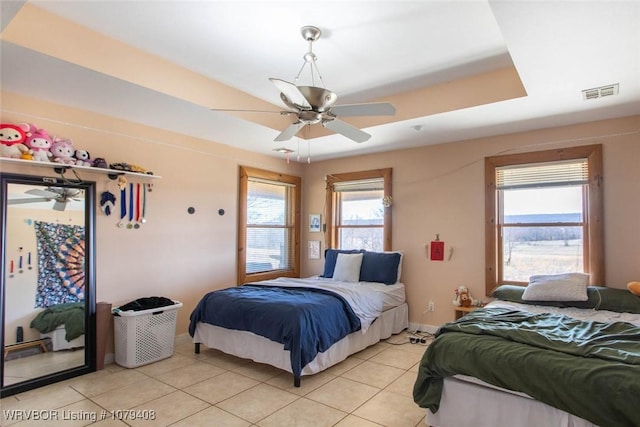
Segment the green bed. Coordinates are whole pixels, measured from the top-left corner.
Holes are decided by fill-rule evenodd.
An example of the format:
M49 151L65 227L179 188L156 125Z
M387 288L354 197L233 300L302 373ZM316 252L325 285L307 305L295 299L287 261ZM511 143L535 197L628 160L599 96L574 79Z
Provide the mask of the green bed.
M640 326L623 321L605 322L578 319L562 314L563 308L553 307L554 313L546 313L547 308L537 306L537 312L530 312L525 305L523 309L488 307L474 311L455 322L444 325L437 331L437 338L428 348L422 358L414 388L414 399L417 404L435 414L440 410L443 385L446 379L455 375L472 377L492 386L525 394L538 401L584 420L597 426L640 426ZM595 311L595 307L579 308L574 307L566 311L585 310ZM633 296L632 303L637 303L640 312L640 298ZM602 305L602 294L595 301Z

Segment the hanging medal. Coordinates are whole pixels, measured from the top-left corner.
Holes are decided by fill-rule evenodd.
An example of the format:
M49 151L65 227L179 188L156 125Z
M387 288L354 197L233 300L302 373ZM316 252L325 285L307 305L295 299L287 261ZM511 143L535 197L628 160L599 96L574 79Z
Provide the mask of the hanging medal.
M116 225L120 228L122 228L126 225L124 219L126 215L126 188L122 186L120 193L120 222Z
M134 225L135 230L140 228L141 216L140 211L141 213L141 207L140 203L141 193L140 183L136 183L136 221Z
M143 192L142 215L141 222L142 224L146 223L146 202L147 188L147 184L143 184Z
M127 229L132 229L133 227L134 211L134 196L133 191L134 187L133 183L130 183L129 188L129 222L127 225Z

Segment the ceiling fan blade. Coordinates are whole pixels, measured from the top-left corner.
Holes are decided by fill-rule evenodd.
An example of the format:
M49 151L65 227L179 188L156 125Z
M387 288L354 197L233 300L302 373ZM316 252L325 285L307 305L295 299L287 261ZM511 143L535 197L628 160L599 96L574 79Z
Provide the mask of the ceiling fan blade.
M396 113L395 107L390 103L364 103L362 104L352 104L338 105L331 108L331 114L342 117L345 116L390 116Z
M292 83L280 79L272 78L268 78L280 91L292 105L288 104L284 98L283 101L288 106L298 109L311 109L311 105L305 97L300 91L297 86Z
M268 113L283 114L283 112L281 111L262 110L240 109L225 109L211 108L210 111L227 112L238 112L259 113Z
M36 203L43 202L51 201L53 199L49 198L42 197L40 198L36 198L16 199L9 199L8 202L9 205L20 204Z
M358 143L366 142L371 136L371 135L345 122L335 119L331 120L323 121L323 126L329 129L341 134L346 137Z
M293 123L289 126L277 136L274 140L275 141L285 141L291 139L300 129L301 122L297 122Z
M63 211L65 210L67 205L67 201L61 201L57 200L54 202L53 209L54 210L59 211Z
M27 194L43 197L50 199L54 198L59 197L60 194L56 193L57 192L43 190L39 189L31 189L24 192Z

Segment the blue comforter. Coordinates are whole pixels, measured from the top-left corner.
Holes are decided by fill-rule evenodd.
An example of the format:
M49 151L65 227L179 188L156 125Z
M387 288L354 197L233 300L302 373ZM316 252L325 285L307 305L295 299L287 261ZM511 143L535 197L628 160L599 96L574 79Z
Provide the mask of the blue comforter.
M293 288L259 285L245 285L211 292L203 297L192 313L190 319L189 333L193 338L197 322L203 322L229 329L249 331L285 345L284 349L290 351L291 367L295 378L300 378L302 369L320 353L325 351L332 345L349 334L361 328L360 321L346 300L341 296L328 290L319 288Z

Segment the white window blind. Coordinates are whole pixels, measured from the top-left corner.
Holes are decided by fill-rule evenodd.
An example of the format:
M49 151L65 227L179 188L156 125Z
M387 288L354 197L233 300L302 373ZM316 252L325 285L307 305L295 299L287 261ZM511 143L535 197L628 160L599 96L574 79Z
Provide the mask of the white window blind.
M262 272L274 270L287 270L292 268L293 262L293 229L291 210L291 202L294 186L287 183L250 178L247 184L248 195L247 200L247 238L246 245L247 249L246 272L251 273Z
M384 178L375 178L373 179L360 180L352 181L342 181L334 183L333 191L336 192L366 191L375 190L384 190Z
M552 186L582 185L588 183L588 159L574 159L576 160L510 166L500 167L496 168L496 188L501 189L528 188Z

